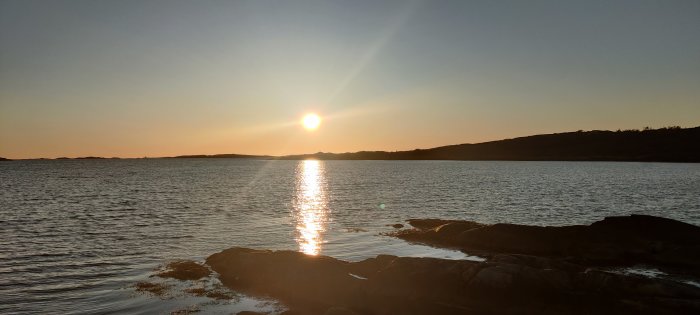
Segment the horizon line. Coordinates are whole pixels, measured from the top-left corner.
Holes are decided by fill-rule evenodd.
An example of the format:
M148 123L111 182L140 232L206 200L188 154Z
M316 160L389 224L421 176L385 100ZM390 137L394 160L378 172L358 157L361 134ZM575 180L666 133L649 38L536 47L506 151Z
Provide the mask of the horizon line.
M168 156L154 156L130 157L114 156L110 157L95 155L90 155L71 157L66 156L52 157L12 158L7 158L0 156L0 160L8 160L12 161L27 160L53 160L96 159L154 159L198 157L213 157L226 155L255 158L267 158L276 159L292 157L298 157L325 154L350 154L366 152L392 153L401 152L407 152L421 150L428 150L452 146L467 145L473 145L531 137L572 133L589 132L638 132L664 130L673 130L678 129L682 130L700 128L700 125L693 127L668 126L657 128L645 127L641 129L631 129L603 130L599 129L570 131L536 134L527 135L473 143L465 143L449 144L426 148L419 148L389 151L385 150L367 150L336 152L326 152L320 151L313 153L283 154L284 155L259 154L231 153L199 154L184 154Z

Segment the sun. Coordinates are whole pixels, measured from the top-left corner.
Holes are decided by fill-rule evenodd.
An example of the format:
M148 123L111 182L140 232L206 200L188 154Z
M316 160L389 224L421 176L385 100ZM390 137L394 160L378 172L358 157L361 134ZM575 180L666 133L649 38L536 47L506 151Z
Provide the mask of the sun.
M314 113L309 113L304 116L301 121L302 125L306 130L311 131L316 130L320 125L321 121L321 117Z

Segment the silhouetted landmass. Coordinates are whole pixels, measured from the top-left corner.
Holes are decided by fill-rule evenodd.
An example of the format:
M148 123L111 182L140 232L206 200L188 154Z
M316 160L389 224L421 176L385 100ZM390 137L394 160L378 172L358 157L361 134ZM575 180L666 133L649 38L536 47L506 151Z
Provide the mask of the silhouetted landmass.
M218 154L214 155L186 155L171 157L169 158L226 158L247 159L268 159L275 158L275 157L264 155L253 155L233 154Z
M332 160L500 160L523 161L628 161L651 162L700 162L700 127L686 128L669 127L656 129L606 131L596 130L537 135L472 144L463 144L444 146L434 148L392 152L382 151L366 151L342 153L321 153L281 156L232 154L196 155L184 155L165 158L218 158L241 159L270 159L293 160L309 159ZM88 156L73 159L108 159L103 157ZM0 157L0 161L8 160ZM63 157L56 159L71 159Z
M0 161L11 161L11 159L7 159L7 158L0 157Z
M326 160L496 160L541 161L555 160L560 161L620 161L673 162L700 162L700 127L689 128L671 127L670 128L616 131L584 131L538 135L473 144L463 144L408 151L387 152L381 151L364 151L352 153L322 153L286 156L280 159L301 159L312 158Z
M54 159L56 160L101 160L120 159L122 158L117 157L101 157L91 156L88 156L84 157L77 157L73 158L65 157L60 157Z

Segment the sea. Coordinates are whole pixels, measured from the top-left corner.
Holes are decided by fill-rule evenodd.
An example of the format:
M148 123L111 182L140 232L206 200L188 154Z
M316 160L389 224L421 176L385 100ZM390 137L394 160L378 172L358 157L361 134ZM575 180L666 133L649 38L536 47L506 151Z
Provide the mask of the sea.
M660 216L700 225L700 164L607 162L425 161L358 161L203 159L109 159L101 160L33 160L0 162L0 314L221 314L233 314L244 310L280 313L285 307L274 300L234 292L230 299L218 300L186 294L186 288L197 283L173 284L154 276L154 270L174 260L202 261L211 254L235 246L264 249L300 251L310 255L326 255L353 262L381 254L480 260L470 254L407 243L384 234L394 230L393 224L404 224L410 218L437 218L470 220L485 223L511 223L546 226L589 224L608 216L643 214ZM150 281L167 283L171 290L163 296L137 290L137 284Z

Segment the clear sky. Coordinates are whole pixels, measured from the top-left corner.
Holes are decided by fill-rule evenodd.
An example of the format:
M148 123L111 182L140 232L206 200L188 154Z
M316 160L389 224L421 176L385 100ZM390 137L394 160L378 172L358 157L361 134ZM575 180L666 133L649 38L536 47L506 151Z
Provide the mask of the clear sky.
M580 130L700 125L700 0L554 1L356 1L64 1L0 0L0 156L9 158L99 156L130 157L228 153L280 155L284 154L368 150L400 150L485 141L525 135ZM317 131L305 131L298 123L306 112L317 112L324 120Z

